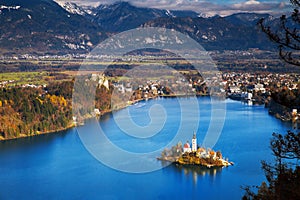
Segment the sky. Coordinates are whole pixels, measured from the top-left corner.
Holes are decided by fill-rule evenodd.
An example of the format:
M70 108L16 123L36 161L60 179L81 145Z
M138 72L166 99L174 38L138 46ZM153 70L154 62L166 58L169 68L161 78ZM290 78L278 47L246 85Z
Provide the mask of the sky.
M229 15L234 13L243 12L270 13L268 14L279 15L291 11L292 11L291 6L289 0L281 0L283 1L275 0L213 0L215 1L209 0L123 0L129 2L134 5L142 7L147 7L163 9L176 10L191 10L209 15L215 15L217 14L223 16ZM97 6L100 4L111 4L115 2L121 0L54 0L60 2L73 2L79 5L90 5Z

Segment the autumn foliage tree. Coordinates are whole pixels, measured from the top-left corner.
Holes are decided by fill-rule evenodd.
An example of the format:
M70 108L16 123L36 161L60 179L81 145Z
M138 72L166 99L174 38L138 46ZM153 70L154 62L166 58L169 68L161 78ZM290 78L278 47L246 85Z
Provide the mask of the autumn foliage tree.
M17 138L21 136L33 135L45 132L58 130L67 127L71 122L72 117L71 102L70 98L65 98L62 94L50 89L45 91L43 88L28 88L16 87L14 88L1 88L0 91L0 137L6 139ZM56 85L63 91L67 90L69 84L63 83Z

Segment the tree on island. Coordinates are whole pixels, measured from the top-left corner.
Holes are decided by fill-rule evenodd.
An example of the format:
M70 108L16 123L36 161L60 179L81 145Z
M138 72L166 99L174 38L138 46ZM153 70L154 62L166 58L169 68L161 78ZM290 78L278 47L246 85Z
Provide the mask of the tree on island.
M264 182L258 188L257 193L253 192L250 187L245 187L246 193L243 199L248 200L252 199L255 200L268 199L289 200L300 199L300 167L298 164L300 157L300 132L296 134L290 131L285 135L278 134L273 132L273 137L270 143L273 154L275 157L275 163L271 164L264 161L262 163L262 167L265 173L268 184Z
M286 62L293 65L300 66L300 56L298 52L300 49L300 33L299 29L300 25L300 15L299 10L300 4L300 0L290 0L290 1L294 7L293 13L288 18L286 15L282 15L279 21L278 26L274 26L272 27L267 23L265 19L261 19L258 23L262 31L266 33L271 40L278 45L280 58Z

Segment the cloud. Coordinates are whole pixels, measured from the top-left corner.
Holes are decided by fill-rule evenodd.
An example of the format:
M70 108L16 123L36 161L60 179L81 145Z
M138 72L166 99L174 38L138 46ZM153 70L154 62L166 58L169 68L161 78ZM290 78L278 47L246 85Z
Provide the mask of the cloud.
M292 10L288 0L281 1L277 0L268 0L270 1L262 0L227 0L229 1L217 0L213 1L209 0L124 0L128 1L134 5L142 7L147 7L163 9L178 10L192 10L197 12L206 14L211 15L215 15L217 14L222 16L229 15L235 13L242 12L246 12L269 13L275 15L279 15L288 12ZM121 0L55 0L58 2L63 2L70 1L80 5L90 5L97 6L100 4L110 4Z
M260 2L256 0L250 0L243 3L239 3L231 5L230 8L233 12L250 12L265 13L276 14L274 15L285 13L290 11L291 10L291 6L288 4L283 3L285 2Z
M250 0L244 3L246 5L256 5L260 4L260 2L255 0Z

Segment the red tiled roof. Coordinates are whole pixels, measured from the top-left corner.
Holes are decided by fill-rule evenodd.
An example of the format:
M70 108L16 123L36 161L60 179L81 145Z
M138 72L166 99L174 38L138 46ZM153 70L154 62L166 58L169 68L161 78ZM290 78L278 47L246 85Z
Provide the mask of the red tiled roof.
M184 148L190 148L190 144L188 143L187 142L184 146Z

